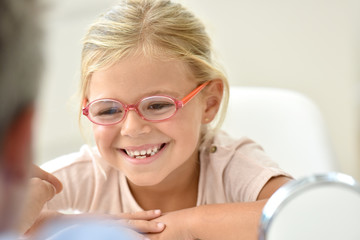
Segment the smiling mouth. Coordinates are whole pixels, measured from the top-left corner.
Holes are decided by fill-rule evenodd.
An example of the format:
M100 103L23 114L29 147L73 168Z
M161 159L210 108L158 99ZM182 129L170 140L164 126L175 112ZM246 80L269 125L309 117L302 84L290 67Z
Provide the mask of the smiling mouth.
M133 150L123 149L121 150L129 156L129 157L138 159L142 159L153 156L158 153L161 149L163 149L166 144L167 143L163 143L163 144L150 148L141 150Z

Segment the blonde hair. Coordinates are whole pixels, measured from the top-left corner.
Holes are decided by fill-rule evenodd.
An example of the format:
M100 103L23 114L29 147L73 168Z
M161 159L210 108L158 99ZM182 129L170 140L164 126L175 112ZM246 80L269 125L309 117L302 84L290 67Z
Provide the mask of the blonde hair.
M203 131L203 140L210 140L214 132L219 129L225 116L228 101L229 87L227 79L223 73L214 62L210 39L203 24L190 12L179 4L166 0L128 0L121 2L102 15L95 23L91 25L83 41L81 81L81 102L83 102L86 98L91 77L94 72L110 66L119 60L127 56L134 54L141 54L153 57L167 57L182 60L191 71L195 79L199 84L209 80L218 79L222 80L224 88L222 104L222 108L218 114L216 119L211 123L212 127L206 127Z

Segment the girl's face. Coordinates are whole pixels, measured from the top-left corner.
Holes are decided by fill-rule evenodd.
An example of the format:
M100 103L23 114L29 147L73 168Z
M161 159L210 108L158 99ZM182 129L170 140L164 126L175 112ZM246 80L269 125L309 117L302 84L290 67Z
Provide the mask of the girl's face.
M151 186L161 183L166 179L170 181L174 181L187 174L183 171L194 171L198 158L198 148L201 126L204 121L204 112L206 105L201 93L196 96L182 108L170 119L159 122L151 122L144 120L133 110L128 111L127 116L117 125L105 126L93 124L94 137L102 157L111 165L124 173L131 182L139 186ZM125 104L135 104L142 98L154 95L166 95L180 100L198 86L182 62L175 60L163 61L139 56L123 59L107 69L95 72L90 82L88 98L88 102L102 98L110 98L118 100ZM138 153L146 155L146 157L135 157Z

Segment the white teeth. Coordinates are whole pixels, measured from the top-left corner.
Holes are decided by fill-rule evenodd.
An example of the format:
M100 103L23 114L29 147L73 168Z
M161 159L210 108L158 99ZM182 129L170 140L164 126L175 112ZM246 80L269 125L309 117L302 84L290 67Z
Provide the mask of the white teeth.
M134 151L130 150L126 150L125 148L125 152L131 157L139 159L142 159L147 157L147 155L153 156L154 155L160 150L160 146L156 147L150 148L146 150L136 150Z
M134 155L133 152L125 149L125 150L128 156L129 155L131 157L135 156Z

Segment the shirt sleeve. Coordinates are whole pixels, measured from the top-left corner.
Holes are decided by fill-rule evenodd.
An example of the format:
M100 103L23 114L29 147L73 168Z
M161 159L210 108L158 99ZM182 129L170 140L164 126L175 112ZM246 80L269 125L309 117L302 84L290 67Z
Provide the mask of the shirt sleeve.
M292 177L281 169L279 167L264 151L258 144L247 138L242 138L232 151L235 151L224 170L224 174L225 192L227 193L227 197L233 202L243 202L256 201L260 192L265 185L272 177L281 176L285 176Z

